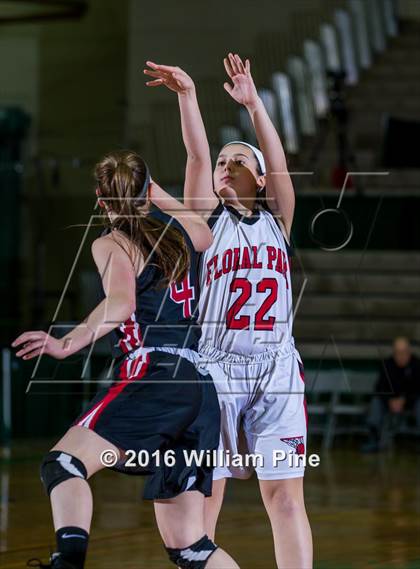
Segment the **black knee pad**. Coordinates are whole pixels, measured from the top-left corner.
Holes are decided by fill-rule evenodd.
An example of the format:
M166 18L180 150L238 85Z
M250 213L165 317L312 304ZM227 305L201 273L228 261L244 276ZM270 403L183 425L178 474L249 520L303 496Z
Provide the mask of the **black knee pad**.
M48 495L50 495L53 489L59 484L69 479L78 477L86 480L87 476L87 470L83 463L77 458L67 453L60 451L50 451L44 458L41 468L41 480L45 488Z
M207 535L204 535L199 541L186 548L181 549L173 548L166 548L169 555L170 560L181 569L204 569L210 557L218 547L209 539Z

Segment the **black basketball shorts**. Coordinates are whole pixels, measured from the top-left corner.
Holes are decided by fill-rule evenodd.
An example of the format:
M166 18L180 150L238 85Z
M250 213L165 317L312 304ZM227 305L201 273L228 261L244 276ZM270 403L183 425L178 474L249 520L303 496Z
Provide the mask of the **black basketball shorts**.
M208 451L213 452L218 448L220 433L220 412L217 394L210 375L201 375L191 361L179 355L156 350L146 353L141 349L126 356L116 369L116 378L111 386L100 391L91 402L85 412L72 424L90 429L122 450L120 460L112 469L129 474L148 475L144 491L144 499L165 499L174 497L186 490L198 490L206 496L211 495L213 467L205 460L191 460L191 457L201 457ZM158 452L160 459L151 458L147 465L139 464L127 466L127 451L142 452L143 458Z

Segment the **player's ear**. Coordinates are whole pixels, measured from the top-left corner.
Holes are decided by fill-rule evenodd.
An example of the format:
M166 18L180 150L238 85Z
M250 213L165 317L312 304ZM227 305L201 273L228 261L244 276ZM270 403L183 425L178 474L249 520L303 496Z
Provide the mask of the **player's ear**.
M257 191L260 192L265 188L266 182L266 176L264 175L260 175L257 179L257 187L258 185Z

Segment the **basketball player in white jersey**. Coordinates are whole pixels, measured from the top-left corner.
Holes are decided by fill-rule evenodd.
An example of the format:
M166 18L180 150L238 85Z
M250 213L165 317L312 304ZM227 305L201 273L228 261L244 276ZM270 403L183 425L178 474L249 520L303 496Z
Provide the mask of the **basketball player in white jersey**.
M312 537L304 505L303 486L304 465L298 458L305 454L307 422L304 395L303 366L292 336L292 292L290 278L289 242L295 204L294 192L280 139L259 97L252 78L249 60L244 64L238 55L229 54L224 61L226 71L232 83L225 83L224 88L236 102L245 106L250 115L261 150L239 140L225 145L220 152L213 175L208 144L197 101L194 84L189 76L178 68L147 63L151 69L144 72L154 78L148 86L164 85L178 93L184 142L190 159L201 165L199 183L183 196L185 205L193 210L202 212L213 232L214 244L201 256L199 309L202 328L200 349L206 369L212 376L217 389L222 413L222 431L220 447L225 453L226 461L214 470L213 496L206 500L207 532L213 537L221 507L227 478L248 478L253 471L245 462L236 467L228 463L228 455L255 453L263 457L255 466L263 501L270 519L273 533L277 566L282 569L308 569L312 567ZM274 460L286 454L287 460Z

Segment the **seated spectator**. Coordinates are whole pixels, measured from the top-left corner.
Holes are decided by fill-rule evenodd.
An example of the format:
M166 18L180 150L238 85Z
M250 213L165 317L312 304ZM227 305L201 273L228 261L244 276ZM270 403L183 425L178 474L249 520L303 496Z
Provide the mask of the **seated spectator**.
M381 449L380 443L385 421L390 418L396 428L404 411L410 410L414 412L417 427L420 434L420 360L413 354L409 340L403 337L394 339L393 348L393 355L385 360L375 387L375 392L370 405L367 417L367 423L370 434L369 440L361 449L366 452L375 452Z

